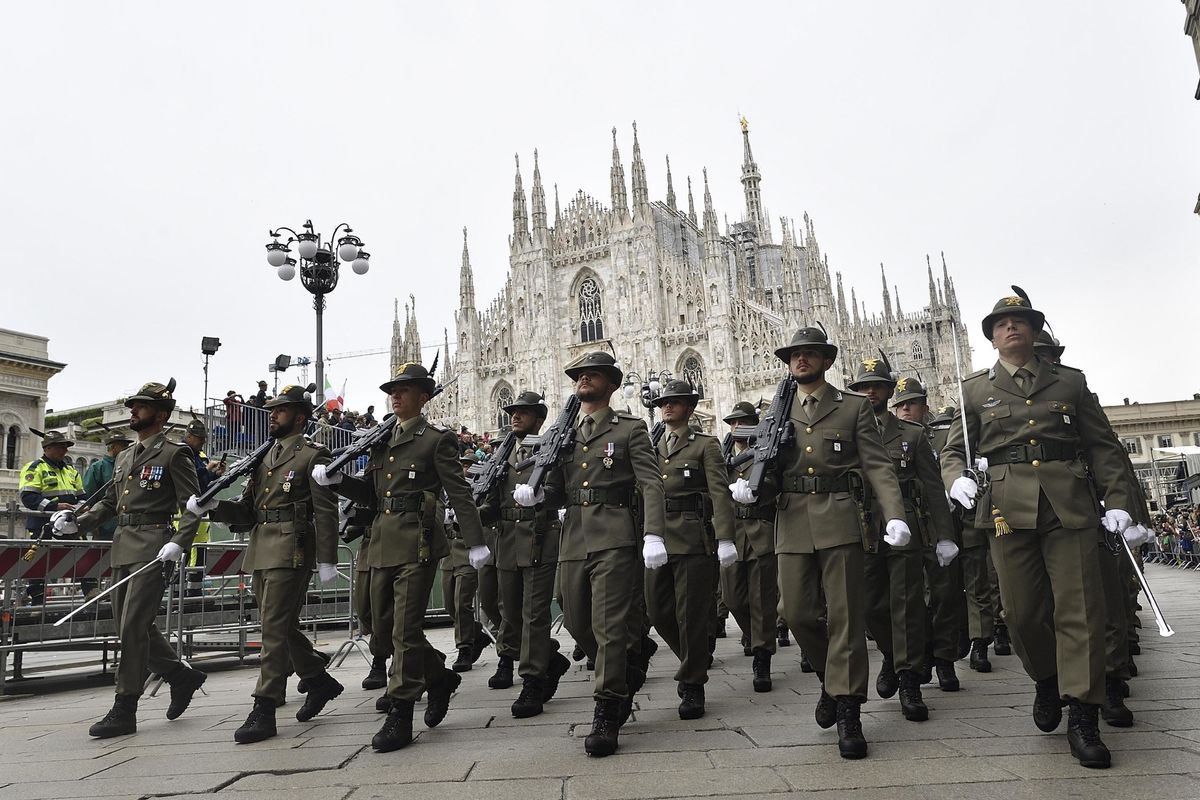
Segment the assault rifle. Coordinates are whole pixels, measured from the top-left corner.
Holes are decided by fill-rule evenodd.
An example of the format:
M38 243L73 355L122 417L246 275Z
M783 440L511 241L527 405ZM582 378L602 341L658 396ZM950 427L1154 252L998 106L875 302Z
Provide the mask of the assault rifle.
M533 468L529 477L528 483L532 488L535 495L541 490L550 471L557 466L563 456L575 445L575 429L574 422L579 412L581 404L578 397L573 394L567 399L559 416L547 432L539 437L540 446L533 460Z
M478 506L483 503L491 492L504 481L509 465L509 461L517 443L517 436L511 429L498 446L485 462L472 465L468 470L468 474L471 478L471 489L474 502Z
M665 423L660 420L654 424L649 433L652 446L656 448L666 430Z
M753 463L747 481L751 490L758 492L768 465L778 457L781 447L791 443L794 437L794 430L788 417L797 389L797 384L790 376L780 382L770 405L753 431L753 444L742 454L733 460L739 464L752 459Z
M268 454L277 441L271 436L248 455L239 460L222 475L212 482L207 489L197 497L197 504L203 505L209 502L240 479L254 470Z

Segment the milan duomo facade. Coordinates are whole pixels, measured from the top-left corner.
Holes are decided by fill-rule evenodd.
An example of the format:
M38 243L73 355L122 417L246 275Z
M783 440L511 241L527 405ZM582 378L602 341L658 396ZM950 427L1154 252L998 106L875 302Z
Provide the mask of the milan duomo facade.
M964 372L972 363L954 289L943 258L938 279L927 259L928 304L917 312L903 313L898 290L891 291L883 274L883 312L868 316L853 287L847 300L840 273L831 274L828 258L820 249L812 220L805 213L801 227L781 217L777 242L760 195L760 171L752 153L748 125L742 120L744 208L741 222L719 226L705 171L699 214L688 178L684 205L678 201L668 158L665 200L652 200L635 123L628 183L614 128L609 205L579 191L561 208L555 187L553 218L548 211L536 150L528 200L518 160L515 182L508 276L502 292L482 308L477 305L473 272L464 231L453 359L447 334L438 376L448 387L427 409L433 420L478 432L499 430L508 422L500 408L526 388L544 392L553 416L572 387L562 369L582 354L594 350L613 351L627 375L666 371L691 381L702 396L694 422L710 432L724 432L720 420L737 400L769 400L784 371L774 352L799 327L821 323L841 350L830 377L844 386L861 359L877 357L881 348L902 375L918 375L929 384L931 406L956 404L953 326L957 326ZM421 354L414 312L407 309L403 331L397 313L392 342L392 368ZM614 395L614 406L645 414L633 390Z

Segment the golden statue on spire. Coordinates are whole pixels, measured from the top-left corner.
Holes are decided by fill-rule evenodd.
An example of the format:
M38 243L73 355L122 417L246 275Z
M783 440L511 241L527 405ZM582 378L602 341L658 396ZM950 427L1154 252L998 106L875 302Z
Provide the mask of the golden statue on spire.
M742 132L744 133L748 132L749 124L747 118L739 113L739 120Z

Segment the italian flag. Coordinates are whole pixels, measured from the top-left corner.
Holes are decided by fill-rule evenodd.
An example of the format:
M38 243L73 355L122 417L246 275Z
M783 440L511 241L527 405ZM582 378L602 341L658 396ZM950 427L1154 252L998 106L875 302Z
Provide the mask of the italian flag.
M333 387L327 374L324 377L324 384L325 406L327 410L339 409L344 411L344 400L346 383L344 380L341 391L335 396Z

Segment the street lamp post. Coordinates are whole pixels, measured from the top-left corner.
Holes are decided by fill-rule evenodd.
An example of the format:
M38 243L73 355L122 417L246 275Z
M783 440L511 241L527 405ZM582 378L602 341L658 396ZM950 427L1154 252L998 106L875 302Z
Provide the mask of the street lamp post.
M661 396L663 385L674 377L671 372L666 370L657 371L650 369L645 380L636 372L632 371L626 374L626 379L623 385L623 394L627 400L632 399L636 393L639 397L641 404L648 410L650 426L653 427L655 412L654 400Z
M347 223L341 223L335 228L327 241L313 231L311 220L306 220L301 234L286 226L268 232L273 240L266 245L268 263L275 268L280 279L288 282L295 277L298 265L302 286L314 296L313 306L316 314L316 406L324 403L323 314L325 306L325 296L333 291L338 283L340 268L338 260L349 263L355 274L362 275L368 271L370 254L362 249L363 243L353 232ZM296 242L299 262L290 257L289 244ZM290 235L286 242L279 241L284 231Z

